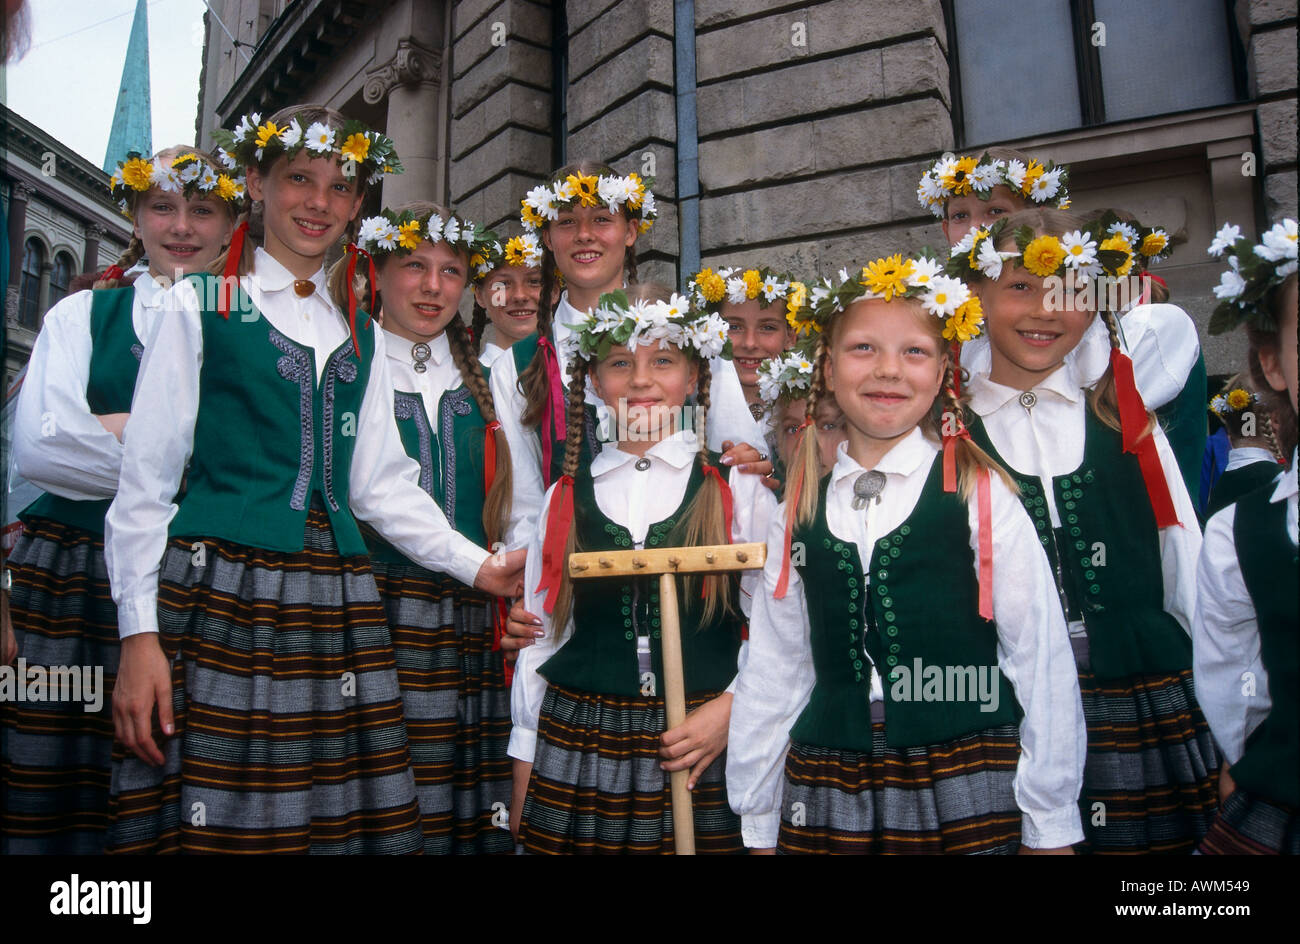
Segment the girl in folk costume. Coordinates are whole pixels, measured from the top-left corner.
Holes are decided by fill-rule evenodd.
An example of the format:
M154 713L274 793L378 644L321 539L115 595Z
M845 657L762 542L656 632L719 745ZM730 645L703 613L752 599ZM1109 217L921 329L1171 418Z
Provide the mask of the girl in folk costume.
M517 555L500 562L452 528L436 502L419 486L420 467L401 447L384 339L350 293L345 316L329 297L322 267L326 252L344 233L352 239L365 189L400 167L389 139L322 107L301 106L243 119L233 133L215 134L229 164L246 169L249 195L256 203L214 276L185 281L173 288L142 364L135 412L127 425L120 486L107 520L107 561L124 647L114 709L116 733L130 753L114 768L111 848L121 851L420 851L424 845L392 643L358 524L364 520L411 561L490 592L510 594L517 584Z
M1078 689L1047 562L1032 545L1033 529L1002 470L965 436L954 341L979 332L979 304L960 281L944 278L937 260L896 256L873 261L856 276L820 294L814 308L822 324L798 454L782 507L770 526L763 590L755 596L748 658L740 673L732 716L727 776L733 808L742 815L745 844L756 851L796 853L1066 853L1083 835L1076 806L1085 752ZM847 418L848 441L838 447L833 468L819 483L818 437L811 424L822 397L834 397Z
M105 272L94 288L68 297L47 313L29 362L16 414L14 444L17 472L47 492L20 514L25 530L10 560L14 617L26 667L83 666L103 673L94 690L81 693L85 701L29 701L6 706L4 830L5 852L102 853L108 819L113 727L111 701L119 654L117 619L104 562L104 517L117 486L123 451L122 432L130 411L140 358L161 311L160 297L172 280L207 267L228 243L244 192L243 181L223 173L213 156L174 146L149 159L133 153L113 172L110 188L133 226L133 237L123 256Z
M1221 301L1210 322L1210 332L1218 334L1244 322L1250 341L1249 364L1253 381L1271 403L1290 450L1290 466L1269 482L1216 513L1207 524L1198 570L1198 594L1193 646L1197 689L1212 731L1227 762L1219 784L1221 808L1199 847L1201 853L1300 853L1300 650L1297 645L1297 541L1297 483L1295 441L1297 406L1297 222L1289 218L1271 228L1255 247L1231 224L1220 231L1210 251L1217 256L1228 250L1230 267L1215 290Z
M758 381L761 395L771 417L769 438L775 445L781 481L788 481L808 412L808 400L815 364L817 332L812 331L796 344L795 350L763 361L758 371ZM846 419L843 412L833 398L823 396L816 404L812 421L817 437L819 478L833 467L838 445L847 439ZM811 314L811 309L805 304L801 310Z
M474 288L474 304L471 328L472 341L481 348L480 359L484 366L490 366L507 350L536 331L542 281L541 270L543 249L537 233L526 233L508 240L503 247L494 233L490 242L488 258L471 272ZM485 340L484 335L490 321L493 331L492 341Z
M683 724L665 733L661 685L659 601L656 584L645 579L569 581L566 560L572 551L721 544L746 539L756 502L751 497L734 500L704 437L709 407L709 358L726 355L726 326L717 316L690 313L684 297L625 296L621 291L604 295L590 317L576 326L563 477L550 489L525 578L525 606L544 616L542 640L521 652L512 690L511 756L516 759L514 816L522 815L521 837L527 851L542 853L673 852L668 770L690 769L698 850L719 853L740 851L739 823L727 807L723 759L733 679L741 649L741 610L733 577L686 578L682 591L683 658L689 715ZM606 403L619 403L617 439L588 465L580 463L581 414L588 378ZM756 477L733 473L730 481L766 493ZM685 425L688 397L696 393L693 428Z
M375 258L385 347L394 399L394 419L406 452L420 463L420 486L438 501L452 526L479 545L492 548L502 537L510 499L510 460L483 371L457 309L471 272L484 262L496 238L448 210L430 203L410 203L362 221L357 244ZM427 853L513 852L508 823L511 766L505 751L509 735L509 698L500 648L493 649L493 598L448 576L420 567L367 528L373 568L392 634ZM335 300L346 305L345 262L336 263Z
M1275 479L1285 458L1273 419L1273 412L1264 402L1247 372L1231 377L1220 393L1211 399L1208 407L1222 423L1231 446L1223 472L1213 481L1205 508L1206 520L1244 495Z
M1195 598L1194 568L1201 541L1195 512L1166 440L1135 387L1132 362L1120 349L1116 315L1106 307L1110 279L1127 275L1142 244L1108 232L1106 216L1087 222L1058 210L1030 210L998 222L968 252L950 259L951 270L978 281L990 345L991 370L971 378L972 437L1013 475L1053 568L1075 655L1088 728L1088 759L1081 805L1091 852L1187 852L1204 833L1213 814L1218 758L1192 688L1190 630ZM1111 338L1110 363L1099 379L1083 339L1098 322Z
M796 334L792 319L807 297L804 283L764 266L751 268L733 267L707 268L696 274L689 284L691 299L698 310L717 313L727 321L734 354L734 361L714 363L714 421L730 439L757 444L765 441L771 427L770 406L761 395L758 372L763 361L783 354L795 344Z

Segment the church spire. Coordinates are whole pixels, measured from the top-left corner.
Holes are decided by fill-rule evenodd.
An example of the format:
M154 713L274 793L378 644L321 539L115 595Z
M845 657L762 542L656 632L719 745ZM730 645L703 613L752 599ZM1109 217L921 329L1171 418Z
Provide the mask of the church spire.
M137 0L131 32L125 58L107 151L103 167L106 173L111 173L128 151L138 151L147 156L153 152L152 142L147 9L146 0Z

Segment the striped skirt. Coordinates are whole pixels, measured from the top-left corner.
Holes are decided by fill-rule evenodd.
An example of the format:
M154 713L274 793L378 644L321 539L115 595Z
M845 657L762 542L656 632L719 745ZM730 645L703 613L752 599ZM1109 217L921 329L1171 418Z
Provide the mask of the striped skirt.
M888 747L883 722L873 724L873 749L871 754L792 743L787 755L778 854L1014 854L1020 846L1022 817L1012 790L1020 753L1018 726L1012 724L995 727L942 744L903 748Z
M1197 849L1202 854L1237 855L1279 854L1300 855L1300 811L1294 808L1273 803L1238 787L1227 799Z
M409 564L390 564L372 563L380 595L384 602L392 636L423 830L425 854L514 853L514 843L509 831L509 808L511 797L511 762L506 753L511 725L509 691L505 684L502 652L492 650L491 597L467 587L452 578Z
M541 707L534 764L522 815L521 838L527 852L545 854L673 854L675 849L669 774L661 769L658 752L665 722L664 702L658 697L631 697L582 693L549 685ZM743 853L739 818L731 811L725 791L725 751L704 772L692 793L696 849L698 854ZM716 695L689 696L687 709L694 709Z
M1095 853L1190 853L1209 827L1217 808L1217 781L1220 758L1195 697L1191 670L1167 676L1137 676L1100 683L1090 671L1080 670L1079 681L1088 733L1087 759L1080 805L1086 840L1080 850Z
M33 667L44 669L54 666L76 668L81 681L91 682L77 699L4 702L3 851L7 853L102 854L107 830L113 739L112 692L120 655L116 609L110 595L101 536L41 517L30 521L8 561L13 574L11 617L28 677ZM63 696L78 694L66 686Z
M161 644L171 663L176 734L162 745L166 764L159 768L118 752L113 769L113 817L109 848L116 852L410 853L422 851L423 842L393 648L367 557L340 558L326 515L314 503L306 521L304 550L284 554L209 539L196 551L188 540L172 540L163 556L158 605Z

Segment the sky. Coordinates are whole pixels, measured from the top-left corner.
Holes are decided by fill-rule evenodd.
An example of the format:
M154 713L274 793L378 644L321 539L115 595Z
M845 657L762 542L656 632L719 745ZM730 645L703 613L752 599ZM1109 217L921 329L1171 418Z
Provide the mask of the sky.
M5 104L97 166L103 165L136 0L27 0L31 11L31 43L25 58L7 69ZM155 150L174 144L193 144L203 40L203 0L150 0L148 7L153 145Z

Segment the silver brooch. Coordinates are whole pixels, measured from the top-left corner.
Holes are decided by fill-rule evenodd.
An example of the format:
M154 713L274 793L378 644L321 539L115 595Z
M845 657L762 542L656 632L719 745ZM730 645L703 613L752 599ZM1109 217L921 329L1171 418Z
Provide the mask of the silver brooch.
M417 342L412 346L411 353L413 360L413 367L416 373L423 373L427 371L426 362L431 358L431 350L428 344L424 342Z
M1037 399L1037 395L1031 391L1024 391L1019 397L1019 404L1027 410L1031 410L1036 405Z
M878 504L887 480L885 474L876 470L862 472L856 479L853 486L854 494L852 505L853 510L861 510L866 507L867 503L873 500Z

